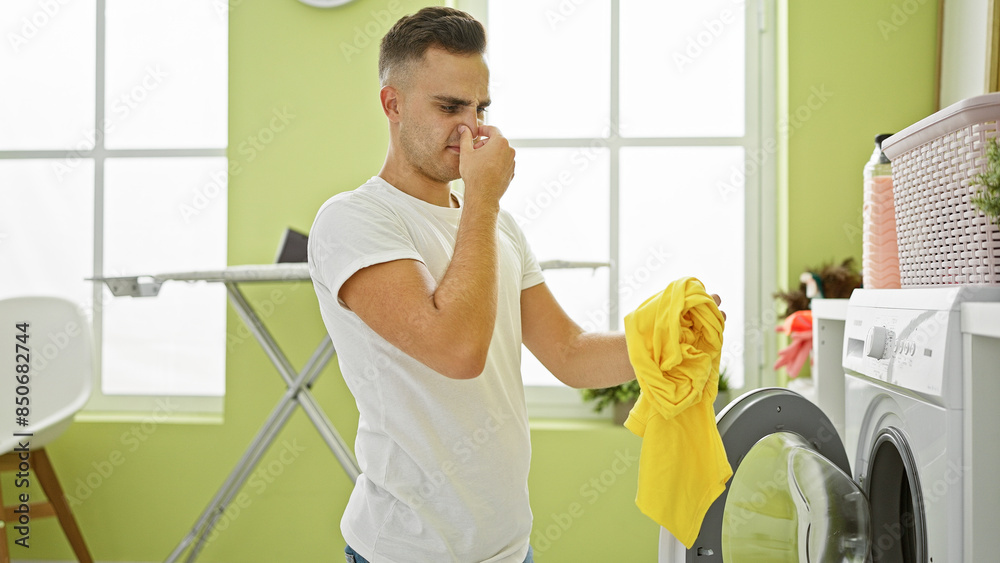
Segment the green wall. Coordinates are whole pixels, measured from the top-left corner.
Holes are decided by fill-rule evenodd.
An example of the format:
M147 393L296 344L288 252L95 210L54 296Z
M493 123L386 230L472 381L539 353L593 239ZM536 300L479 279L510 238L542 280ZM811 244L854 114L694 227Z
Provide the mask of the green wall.
M230 182L229 263L269 263L284 227L307 230L319 205L334 193L356 187L380 168L387 140L386 127L377 102L376 43L391 21L428 3L417 1L361 0L338 10L319 11L290 0L279 2L233 0L230 20L230 160L235 164ZM894 2L853 0L833 4L782 0L778 7L787 23L779 51L779 100L787 117L809 100L814 86L832 95L797 126L779 157L788 166L779 172L779 280L792 280L805 266L860 253L859 221L861 200L860 172L875 133L897 130L931 112L935 5L929 1L884 38L877 22L892 22ZM73 507L95 557L107 561L159 561L174 549L237 460L285 388L258 345L241 331L241 322L230 309L225 423L221 425L162 424L152 419L134 423L78 423L48 449L68 493L80 502ZM535 520L533 539L539 562L655 561L657 528L634 507L636 472L614 473L616 458L638 454L640 441L625 430L605 424L535 422L532 431L533 458L529 483ZM291 562L336 561L343 544L338 523L350 491L350 483L302 413L297 411L241 498L241 507L199 559L208 562ZM251 302L269 312L264 320L296 366L302 365L324 333L309 285L259 285L246 289ZM353 443L358 414L335 366L330 366L317 383L313 393L348 442ZM30 558L69 560L72 556L54 520L34 521Z
M938 6L936 0L847 0L833 3L802 0L778 0L777 75L778 154L777 187L777 281L780 289L798 288L800 273L853 256L860 270L862 253L862 170L874 147L875 134L894 133L934 112L935 72ZM777 372L777 384L787 383L787 371ZM799 377L808 377L811 368L807 362ZM789 341L782 335L780 346Z
M937 9L936 0L847 0L836 2L817 2L805 0L779 0L778 90L779 128L789 131L779 168L778 283L797 288L799 274L823 263L855 257L860 268L861 243L862 169L872 152L876 133L895 133L933 112Z

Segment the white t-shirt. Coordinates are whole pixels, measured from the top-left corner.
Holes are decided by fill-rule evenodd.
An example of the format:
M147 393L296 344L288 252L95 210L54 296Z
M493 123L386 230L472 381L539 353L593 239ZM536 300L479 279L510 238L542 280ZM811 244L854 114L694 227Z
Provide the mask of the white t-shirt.
M528 501L527 480L530 457L529 426L520 371L521 336L520 291L543 281L541 270L514 218L501 210L498 223L499 284L497 317L484 371L472 380L452 380L416 361L375 333L337 298L341 286L354 272L371 265L401 259L420 260L439 283L452 259L462 209L438 207L408 195L376 176L356 190L331 197L319 210L309 236L309 266L324 322L335 346L343 376L358 405L360 417L355 450L362 471L344 513L340 528L348 544L372 563L404 563L440 561L477 562L522 562L527 552L532 519Z

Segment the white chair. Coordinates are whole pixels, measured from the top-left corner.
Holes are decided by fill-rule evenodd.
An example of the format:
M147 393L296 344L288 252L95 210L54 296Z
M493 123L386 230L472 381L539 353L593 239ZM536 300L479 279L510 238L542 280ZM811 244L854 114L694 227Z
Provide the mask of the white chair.
M22 460L18 451L19 444L28 441L29 465L49 502L29 502L29 518L56 516L79 562L91 563L92 559L43 447L64 432L90 396L93 370L92 340L89 323L76 304L63 298L39 296L0 299L0 395L3 399L0 403L0 472L18 471ZM18 524L17 505L3 507L3 520L8 524L0 529L0 563L9 563L7 530L15 540L20 536L14 527ZM19 365L25 365L25 351L28 355L28 384L22 388L16 378ZM30 487L13 489L16 494L27 493L33 498L40 497L34 479L30 479ZM27 411L17 413L15 399L22 400L27 396ZM16 481L8 475L0 479L0 484L14 485ZM28 422L27 427L19 424L21 414ZM31 436L15 436L16 432Z

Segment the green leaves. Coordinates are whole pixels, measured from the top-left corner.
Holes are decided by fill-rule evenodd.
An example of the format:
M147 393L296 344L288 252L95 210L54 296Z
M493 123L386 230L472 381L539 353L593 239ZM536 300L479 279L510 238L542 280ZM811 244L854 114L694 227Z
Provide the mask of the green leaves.
M727 372L727 368L723 367L720 372L718 387L718 391L725 391L729 390L729 380Z
M977 195L971 198L970 202L983 213L995 224L1000 223L1000 145L995 137L987 143L987 162L985 171L976 177L976 185L981 187Z
M618 403L623 403L638 398L640 391L640 387L637 379L617 386L600 389L583 389L582 394L585 401L595 401L594 411L599 412L608 406Z

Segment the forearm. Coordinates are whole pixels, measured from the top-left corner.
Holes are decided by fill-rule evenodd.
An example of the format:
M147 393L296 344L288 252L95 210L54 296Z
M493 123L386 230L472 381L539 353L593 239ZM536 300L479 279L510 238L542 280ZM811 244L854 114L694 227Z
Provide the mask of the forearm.
M565 348L561 361L558 366L554 366L553 372L560 381L574 388L606 388L636 379L629 359L624 332L584 332L580 331Z
M497 216L499 207L480 203L471 203L463 211L452 261L432 296L434 311L440 325L457 352L484 361L492 337L497 311L498 277Z

